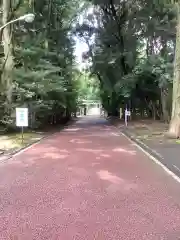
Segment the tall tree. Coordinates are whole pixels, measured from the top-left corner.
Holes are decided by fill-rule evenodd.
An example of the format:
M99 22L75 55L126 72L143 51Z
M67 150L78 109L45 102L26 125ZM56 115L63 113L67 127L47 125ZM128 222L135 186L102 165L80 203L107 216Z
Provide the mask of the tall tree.
M174 4L177 10L177 18L176 37L176 48L175 52L174 71L173 86L172 109L171 120L169 128L169 134L172 136L177 137L175 138L180 137L180 5L179 0L178 2L174 2Z
M12 27L13 26L9 25L2 30L2 39L4 51L3 67L2 69L1 82L2 84L5 97L5 113L9 115L11 113L12 93L12 81L13 77L12 77L14 65L13 52L13 34ZM2 24L5 25L10 19L10 17L12 13L12 5L11 0L3 0L2 3Z
M36 15L34 23L31 24L20 22L5 28L3 32L3 41L2 48L5 53L0 55L2 64L1 67L2 71L1 82L3 86L1 101L6 106L5 110L0 108L0 122L7 126L14 125L14 112L16 106L29 106L31 126L40 125L50 123L56 123L64 118L68 119L75 108L77 103L77 95L75 71L75 62L74 49L75 43L73 39L73 35L72 30L77 17L77 14L80 9L81 2L69 0L39 0L41 1L28 0L24 1L20 0L5 0L1 1L1 21L3 25L13 18L17 18L29 12L33 12Z

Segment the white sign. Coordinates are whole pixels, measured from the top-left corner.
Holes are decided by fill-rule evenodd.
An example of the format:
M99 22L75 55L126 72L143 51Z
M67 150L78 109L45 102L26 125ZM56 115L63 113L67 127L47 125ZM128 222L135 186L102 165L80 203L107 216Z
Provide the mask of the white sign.
M125 115L127 116L131 116L131 112L127 110L125 110Z
M28 125L28 108L16 108L16 126L21 127L27 127Z

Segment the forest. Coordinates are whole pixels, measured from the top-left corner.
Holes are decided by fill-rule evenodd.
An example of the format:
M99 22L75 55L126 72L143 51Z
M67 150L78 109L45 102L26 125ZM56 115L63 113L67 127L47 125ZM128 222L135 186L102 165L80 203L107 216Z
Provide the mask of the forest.
M102 1L80 0L1 0L1 26L12 20L30 12L36 14L33 23L19 22L10 25L1 31L1 47L0 114L0 123L7 128L13 128L15 121L15 107L20 106L28 106L30 114L30 127L34 128L51 123L66 122L77 110L83 99L100 99L105 110L112 116L119 116L119 107L131 109L133 119L145 118L163 121L169 123L169 135L178 138L180 134L180 13L180 2L173 0L123 0L119 1L107 0ZM88 51L84 52L82 57L87 66L84 70L79 69L74 53L76 44L75 37L81 39L88 45ZM83 21L78 20L83 14Z

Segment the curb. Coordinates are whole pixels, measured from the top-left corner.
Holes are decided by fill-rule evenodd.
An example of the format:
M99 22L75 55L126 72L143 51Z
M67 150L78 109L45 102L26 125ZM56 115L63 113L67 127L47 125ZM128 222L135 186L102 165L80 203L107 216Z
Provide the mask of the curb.
M149 147L141 141L133 136L125 130L124 129L120 129L122 135L127 138L127 139L133 143L143 152L155 163L159 165L163 170L175 180L179 183L180 183L180 177L173 172L170 167L165 164L161 162L164 158L158 153Z
M154 157L160 160L163 160L164 158L159 153L152 149L140 140L135 137L132 135L127 131L122 129L121 131L124 135L137 144L146 151Z
M43 140L44 140L56 134L64 129L68 126L77 121L76 119L72 119L67 122L67 123L62 126L62 129L60 126L60 129L58 131L47 134L48 135L43 136L39 139L30 143L23 147L17 150L16 150L9 154L2 154L0 157L0 162L2 162L10 159L13 158L13 157L18 155L23 152L29 148L32 148L30 147L34 146L39 143Z

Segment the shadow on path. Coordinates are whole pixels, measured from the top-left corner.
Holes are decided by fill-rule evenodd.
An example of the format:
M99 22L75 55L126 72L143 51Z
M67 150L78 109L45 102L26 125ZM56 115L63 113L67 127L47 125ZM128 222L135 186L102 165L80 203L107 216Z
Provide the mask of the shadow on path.
M161 239L174 240L180 237L180 202L179 185L170 177L163 172L161 168L154 164L128 140L118 133L117 129L110 125L106 120L87 117L51 137L28 149L11 160L0 165L0 239L5 240L9 239L28 240L34 239L39 240L45 239L52 240L106 240L134 239L157 240Z

